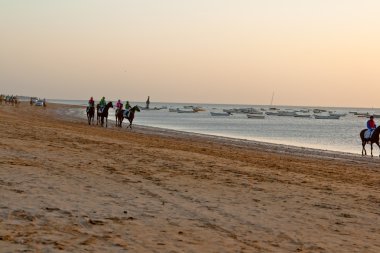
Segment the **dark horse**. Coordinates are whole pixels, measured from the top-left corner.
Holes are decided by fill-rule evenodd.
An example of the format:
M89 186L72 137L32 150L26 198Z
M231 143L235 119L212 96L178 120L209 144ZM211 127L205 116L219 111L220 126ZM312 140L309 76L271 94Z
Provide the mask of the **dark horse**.
M97 105L97 123L99 123L99 119L100 117L100 122L101 126L104 126L104 117L106 120L106 128L108 125L108 111L111 106L113 109L113 105L112 102L109 102L104 108L102 112L100 111L100 107L101 106Z
M91 120L93 125L94 123L95 110L94 106L88 106L86 110L87 114L88 122L89 125L91 125Z
M372 136L368 139L364 138L364 134L367 129L363 129L360 133L360 137L362 141L362 156L367 154L365 147L366 144L369 143L370 143L371 147L371 155L373 158L373 152L372 154L373 148L373 142L374 144L375 142L380 149L379 138L380 130L380 126L373 131Z
M137 111L139 112L140 110L138 106L135 106L127 110L126 117L125 114L126 110L119 110L117 114L116 115L118 125L116 126L122 127L122 122L124 118L128 119L129 123L128 127L126 128L130 127L132 130L132 124L135 114L136 110Z

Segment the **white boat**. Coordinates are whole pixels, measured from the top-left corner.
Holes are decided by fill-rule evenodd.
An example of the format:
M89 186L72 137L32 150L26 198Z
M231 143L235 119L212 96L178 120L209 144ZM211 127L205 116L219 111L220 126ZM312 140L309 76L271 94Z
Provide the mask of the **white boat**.
M309 114L305 114L297 113L293 116L295 117L302 118L309 118L312 116Z
M265 115L263 114L259 115L261 114L247 114L247 117L251 119L265 119Z
M189 109L184 110L182 109L177 109L177 113L195 113L195 112L192 108L191 110Z
M280 111L278 114L278 116L291 116L291 117L297 114L296 113L295 111Z
M329 112L329 115L332 116L338 116L342 117L347 115L347 113L332 112Z
M231 114L227 112L210 112L211 116L230 116Z
M341 117L336 115L335 116L329 115L318 115L314 114L315 119L338 119Z

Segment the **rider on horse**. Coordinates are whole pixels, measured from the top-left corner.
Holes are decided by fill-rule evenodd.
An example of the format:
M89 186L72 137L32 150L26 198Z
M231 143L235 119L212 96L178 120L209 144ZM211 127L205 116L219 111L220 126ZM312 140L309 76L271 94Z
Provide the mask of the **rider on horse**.
M131 108L131 107L128 100L127 102L126 100L125 109L128 110Z
M122 104L120 99L119 98L116 104L116 115L121 109L122 111L123 105L124 104Z
M90 108L94 108L95 107L95 103L93 99L93 97L91 97L88 102L87 110L88 112Z
M104 96L103 96L100 101L99 103L100 111L101 113L103 111L106 105L106 101Z
M370 119L368 120L366 126L367 124L368 133L369 131L368 138L370 138L371 137L374 130L376 129L376 125L374 120L374 116L370 116Z

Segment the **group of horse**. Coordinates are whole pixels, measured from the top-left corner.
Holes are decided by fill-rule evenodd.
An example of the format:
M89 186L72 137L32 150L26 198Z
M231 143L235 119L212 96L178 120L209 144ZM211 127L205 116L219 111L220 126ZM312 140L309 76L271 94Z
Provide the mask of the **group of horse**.
M6 105L7 104L14 106L12 105L18 105L20 103L17 97L18 96L8 95L6 96L1 94L0 97L0 105L2 105L4 101Z
M134 119L136 111L140 111L139 107L136 105L126 110L124 109L116 109L115 114L116 122L116 126L118 127L122 127L122 123L125 117L129 121L129 125L126 127L132 129L132 123ZM97 125L101 125L103 127L105 122L105 126L108 127L108 121L109 109L114 107L112 102L108 102L104 108L101 108L99 104L96 105L96 111ZM95 116L95 107L87 107L86 112L87 110L87 115L88 123L89 125L94 124Z

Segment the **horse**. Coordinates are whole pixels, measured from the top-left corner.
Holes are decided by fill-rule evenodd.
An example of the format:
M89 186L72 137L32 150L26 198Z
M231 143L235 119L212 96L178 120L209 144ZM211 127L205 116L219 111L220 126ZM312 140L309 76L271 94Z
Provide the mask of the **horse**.
M117 128L118 126L121 127L121 124L123 119L122 117L120 122L118 115L121 113L121 116L125 110L124 110L117 108L115 111L115 123Z
M88 106L86 110L87 114L88 122L89 125L91 125L91 120L94 125L95 108L92 106Z
M127 116L124 115L126 110L119 110L117 114L116 115L117 120L118 124L117 126L122 127L122 122L124 118L128 119L129 123L130 124L126 127L128 128L128 127L132 129L132 124L135 114L136 111L140 112L140 110L138 106L135 106L131 108L127 111Z
M112 102L109 102L104 108L102 112L100 112L100 107L101 106L97 105L97 110L98 124L99 122L99 116L100 118L100 123L103 128L104 124L104 118L106 118L106 128L108 125L108 111L111 106L113 109L113 105Z
M96 104L96 112L97 116L96 114L97 118L97 126L100 122L100 117L101 119L100 114L100 105L98 104Z
M364 136L364 134L367 129L363 129L360 133L360 137L362 142L362 156L367 155L366 148L365 150L365 145L369 142L371 146L371 157L373 157L373 152L372 154L373 148L373 143L376 143L380 150L379 138L380 130L380 126L373 131L373 132L370 138L368 139L367 140Z

